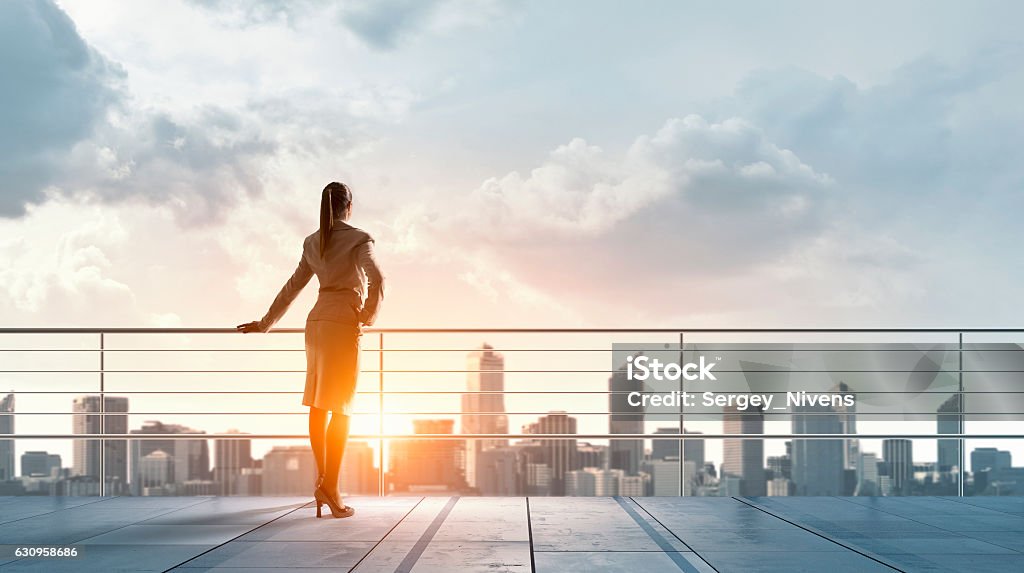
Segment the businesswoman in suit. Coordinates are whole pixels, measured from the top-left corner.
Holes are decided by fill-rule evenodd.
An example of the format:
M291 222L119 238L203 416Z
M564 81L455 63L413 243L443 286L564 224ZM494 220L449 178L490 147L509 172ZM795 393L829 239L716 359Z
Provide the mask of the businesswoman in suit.
M349 422L359 369L359 343L362 326L373 325L383 296L383 277L374 256L372 237L364 231L348 224L352 209L352 193L344 183L332 182L323 189L320 210L320 229L305 238L299 265L278 294L263 319L237 326L241 332L268 332L315 273L320 284L318 298L307 318L305 332L307 368L303 405L310 406L309 421L310 441L318 470L314 492L318 518L325 503L334 517L350 517L355 510L341 502L338 484L340 467L349 431Z

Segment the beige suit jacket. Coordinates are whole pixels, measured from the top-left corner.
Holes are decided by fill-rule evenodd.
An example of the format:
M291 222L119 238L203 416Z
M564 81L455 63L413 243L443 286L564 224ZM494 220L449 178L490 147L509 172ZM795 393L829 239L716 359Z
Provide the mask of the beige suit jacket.
M320 247L320 231L318 230L305 238L301 256L295 271L282 288L265 315L259 322L261 330L268 331L281 317L315 273L320 285L317 301L306 320L329 320L343 322L351 322L355 316L360 324L372 325L377 316L384 292L384 278L374 256L373 239L369 234L342 221L335 220L325 256L321 258Z

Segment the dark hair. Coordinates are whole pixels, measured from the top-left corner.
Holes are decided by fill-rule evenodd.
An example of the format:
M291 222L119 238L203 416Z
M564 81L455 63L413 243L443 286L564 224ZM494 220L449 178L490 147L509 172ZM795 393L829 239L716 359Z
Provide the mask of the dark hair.
M336 215L345 212L350 206L352 202L352 193L348 186L339 182L331 182L323 189L320 210L320 238L321 258L323 258L333 229L333 222Z

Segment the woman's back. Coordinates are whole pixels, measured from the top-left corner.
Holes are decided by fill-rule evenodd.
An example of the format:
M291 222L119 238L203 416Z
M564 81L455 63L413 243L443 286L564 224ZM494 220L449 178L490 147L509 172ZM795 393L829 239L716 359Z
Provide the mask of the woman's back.
M382 293L368 293L368 288L382 287L382 277L373 256L373 239L369 234L342 221L334 221L325 255L321 256L319 230L306 237L303 248L303 258L317 277L320 285L317 303L310 312L307 320L348 320L351 315L346 306L358 312L362 311L364 299L368 310L372 301L374 315Z
M325 320L370 325L374 322L383 296L383 276L373 254L373 239L369 234L340 220L332 222L332 228L325 252L325 256L321 257L320 234L319 230L305 238L299 263L292 275L282 288L265 315L258 323L260 330L266 331L281 318L296 296L316 273L320 286L318 299L306 320Z

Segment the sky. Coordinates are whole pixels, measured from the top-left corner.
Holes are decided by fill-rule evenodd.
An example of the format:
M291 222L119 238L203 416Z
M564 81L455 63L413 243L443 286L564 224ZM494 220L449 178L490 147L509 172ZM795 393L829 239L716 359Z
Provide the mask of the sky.
M1013 2L697 3L422 1L367 2L18 0L0 6L0 286L0 326L228 327L261 317L297 262L303 238L316 229L319 192L329 180L346 181L356 195L352 223L372 233L388 283L378 327L1014 327L1024 318L1019 286L1024 277L1018 214L1024 210L1024 130L1021 5ZM278 326L301 326L316 294L311 284Z

